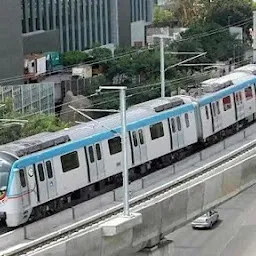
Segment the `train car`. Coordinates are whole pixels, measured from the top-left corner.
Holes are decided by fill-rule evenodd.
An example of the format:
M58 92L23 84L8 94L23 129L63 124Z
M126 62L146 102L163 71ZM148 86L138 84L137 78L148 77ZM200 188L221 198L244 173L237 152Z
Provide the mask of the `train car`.
M218 78L209 80L202 83L202 87L205 95L199 99L200 113L202 122L203 138L204 141L215 140L219 137L224 136L228 129L235 131L242 127L248 123L254 120L254 115L256 111L255 98L255 94L256 76L251 72L244 72L243 70L239 69L225 76ZM256 65L254 65L256 71Z
M7 226L15 227L32 219L36 219L69 206L76 200L81 200L89 198L99 191L103 190L110 185L120 181L122 169L121 158L120 118L118 113L97 120L97 123L93 122L82 124L54 133L43 133L4 145L0 147L1 198L0 203L0 217L6 221ZM128 146L128 164L131 176L139 172L145 172L159 158L165 159L172 158L171 154L187 147L197 142L198 134L197 130L194 105L190 99L181 96L172 98L158 99L134 106L127 110Z

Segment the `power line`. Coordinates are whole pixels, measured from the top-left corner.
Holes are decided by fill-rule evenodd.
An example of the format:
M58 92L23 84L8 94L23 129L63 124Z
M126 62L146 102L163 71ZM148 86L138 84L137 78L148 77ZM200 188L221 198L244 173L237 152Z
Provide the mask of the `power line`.
M63 69L57 70L60 71L66 70L68 69L79 65L83 65L86 64L91 65L103 63L113 60L119 59L125 57L126 57L132 54L143 52L151 50L156 49L160 46L158 45L157 45L150 49L146 47L143 48L145 49L137 49L133 51L122 54L112 57L103 59L103 60L92 62L94 61L83 62L85 63L76 64L64 67ZM235 25L240 25L238 26L244 25L248 23L252 20L252 18L248 18L238 22L234 23L225 27L222 29L215 29L211 31L209 31L194 35L194 36L178 40L175 41L180 42L181 42L189 40L193 40L202 37L204 37L218 33L224 32L225 31L231 27ZM20 80L24 78L23 76L13 76L15 77L3 78L5 79L0 79L0 83L12 82L15 81ZM52 74L56 73L56 71L55 71L47 73L48 74Z

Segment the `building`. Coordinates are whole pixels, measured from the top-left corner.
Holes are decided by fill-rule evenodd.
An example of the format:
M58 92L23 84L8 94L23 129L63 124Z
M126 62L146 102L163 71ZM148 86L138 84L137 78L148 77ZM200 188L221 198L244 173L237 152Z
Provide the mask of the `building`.
M1 0L0 17L0 83L8 80L2 80L10 77L18 82L23 74L23 52L21 32L22 30L20 19L21 15L21 11L19 1L15 0Z
M118 45L125 46L131 45L131 22L139 21L143 20L148 21L152 21L152 17L154 0L21 0L22 4L22 32L25 34L37 31L59 31L60 51L83 50L91 47L96 43L103 45L111 43Z
M101 45L110 44L125 46L130 46L133 41L141 40L139 31L143 31L141 26L145 26L148 22L152 21L154 0L0 0L1 5L0 12L0 83L5 85L15 83L21 83L20 78L22 78L24 67L24 55L35 53L54 51L59 51L84 50L90 48L96 43L100 43ZM140 21L139 29L132 29L132 23ZM3 79L12 77L12 81Z

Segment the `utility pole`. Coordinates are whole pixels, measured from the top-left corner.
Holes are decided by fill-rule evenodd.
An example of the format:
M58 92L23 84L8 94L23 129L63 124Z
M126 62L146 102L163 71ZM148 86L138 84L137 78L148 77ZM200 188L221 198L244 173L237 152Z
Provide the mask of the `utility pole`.
M126 91L127 87L125 86L100 86L98 91L96 92L100 92L102 90L119 90L120 100L120 104L121 124L121 131L122 143L123 173L123 179L124 199L124 215L126 216L130 216L129 205L129 189L128 191L129 185L129 175L128 171L127 150L127 137L126 116Z
M253 63L256 63L256 11L253 11L253 36L252 34L253 42Z
M165 67L164 50L164 38L162 37L160 37L160 62L161 78L161 97L164 98L165 96Z

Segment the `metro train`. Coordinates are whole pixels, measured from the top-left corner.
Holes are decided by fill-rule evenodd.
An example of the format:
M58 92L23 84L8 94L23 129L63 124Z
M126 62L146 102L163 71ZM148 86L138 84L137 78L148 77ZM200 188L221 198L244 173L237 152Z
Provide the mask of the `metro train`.
M5 221L8 227L15 227L32 220L47 216L71 206L75 203L84 201L117 185L122 185L122 165L120 129L120 118L118 113L98 119L98 123L92 122L81 124L53 133L43 133L0 146L0 218ZM149 173L152 169L168 165L178 160L183 156L192 153L200 147L213 143L243 128L255 120L256 108L256 65L250 64L235 70L231 73L223 77L207 80L202 83L202 94L197 97L186 95L154 99L131 107L127 110L127 119L128 163L130 179L133 180L142 175Z

